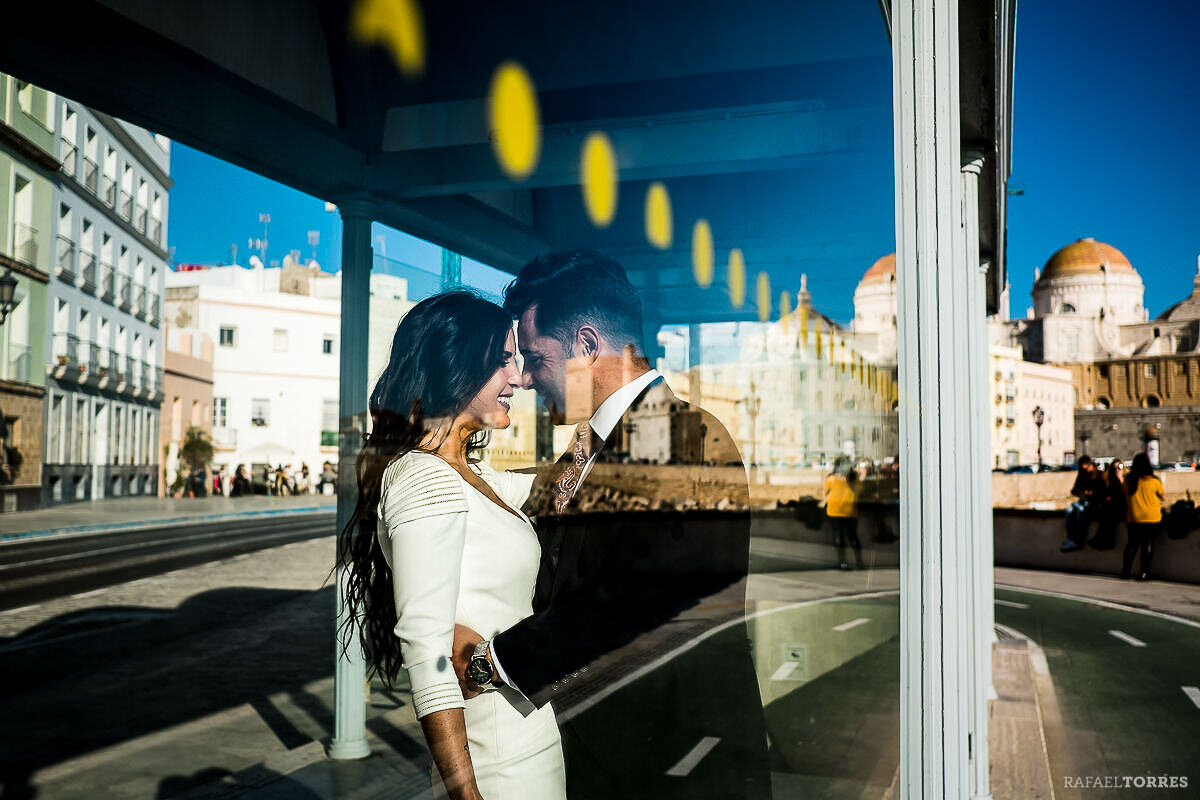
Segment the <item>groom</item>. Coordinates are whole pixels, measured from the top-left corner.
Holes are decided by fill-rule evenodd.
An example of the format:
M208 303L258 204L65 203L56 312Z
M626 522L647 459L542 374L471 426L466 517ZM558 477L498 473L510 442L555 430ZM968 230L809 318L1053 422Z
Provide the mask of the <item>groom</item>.
M744 616L749 547L749 498L744 466L731 436L714 416L677 398L641 352L642 303L619 263L594 252L574 251L545 254L527 264L506 291L505 307L517 321L525 384L545 397L554 424L577 423L571 445L555 465L539 471L527 509L535 520L543 552L531 616L487 641L462 626L455 635L454 663L468 697L490 684L511 686L537 706L557 700L571 800L617 797L770 798L770 776L761 703ZM573 713L581 701L596 704L581 713Z

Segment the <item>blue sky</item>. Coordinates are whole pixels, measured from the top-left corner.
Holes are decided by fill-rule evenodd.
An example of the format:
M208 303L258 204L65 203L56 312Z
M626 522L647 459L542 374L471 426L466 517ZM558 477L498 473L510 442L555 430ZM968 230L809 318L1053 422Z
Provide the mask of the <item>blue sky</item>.
M1128 256L1146 283L1146 304L1153 315L1190 292L1200 246L1200 157L1193 143L1200 137L1200 92L1187 87L1200 72L1200 48L1193 39L1200 26L1200 5L1158 2L1142 10L1111 0L1021 3L1018 13L1011 187L1025 191L1009 201L1008 260L1014 317L1025 313L1034 273L1059 247L1087 235L1114 245ZM262 236L259 212L271 213L268 260L297 248L306 260L314 254L306 239L309 229L321 233L315 256L328 270L337 268L340 230L336 214L325 211L323 202L177 144L173 149L170 238L177 263L216 263L230 260L230 245L237 244L240 264L249 258L248 239ZM376 225L375 252L436 272L440 266L440 249ZM850 270L810 276L810 284L846 308L819 306L837 319L849 317L849 298L858 276ZM464 279L495 293L506 279L502 273L465 261Z

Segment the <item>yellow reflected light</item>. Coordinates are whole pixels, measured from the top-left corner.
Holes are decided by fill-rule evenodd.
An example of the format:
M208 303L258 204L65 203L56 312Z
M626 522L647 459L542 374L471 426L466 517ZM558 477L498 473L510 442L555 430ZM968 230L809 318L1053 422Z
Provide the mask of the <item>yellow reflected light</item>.
M363 44L380 44L388 49L401 72L408 78L418 78L423 72L425 60L423 25L419 7L415 0L360 0L353 8L351 23L351 35Z
M809 334L807 306L799 304L799 316L801 343L803 347L807 347Z
M647 239L654 247L665 250L671 247L673 236L673 226L670 199L666 187L660 182L654 182L648 189L645 201L645 231Z
M819 361L823 358L822 333L822 328L819 320L814 320L815 338L815 359Z
M581 153L581 184L586 212L593 225L601 228L608 227L614 218L617 206L618 188L616 157L609 137L601 132L592 132L585 139Z
M508 177L514 180L524 180L535 170L540 154L541 142L540 115L536 93L531 78L521 64L507 60L498 67L493 75L489 91L488 108L489 129L494 154L501 168Z
M692 253L693 275L698 286L705 289L712 284L714 269L714 258L713 239L710 225L705 219L701 218L694 225L692 235Z
M731 305L736 308L741 308L745 302L746 294L746 279L744 255L739 248L733 248L730 253L728 261L728 282Z
M766 272L760 271L757 276L756 298L758 317L761 322L768 322L771 312L771 296L770 279Z

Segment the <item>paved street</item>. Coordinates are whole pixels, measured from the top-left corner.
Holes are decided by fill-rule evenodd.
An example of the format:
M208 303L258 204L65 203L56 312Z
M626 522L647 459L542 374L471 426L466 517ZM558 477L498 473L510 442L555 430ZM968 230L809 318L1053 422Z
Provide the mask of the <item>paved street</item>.
M333 538L326 536L0 612L0 667L8 678L0 707L9 735L0 763L3 797L95 798L97 786L112 798L174 797L417 797L427 790L428 761L420 731L403 692L372 685L367 728L375 757L356 763L330 762L321 748L333 728L333 592L326 580L333 563ZM777 797L887 797L898 764L898 573L894 570L851 572L816 569L785 570L788 545L772 541L753 545L770 552L777 571L750 576L751 633L772 747L773 780ZM1028 584L1022 590L998 589L997 621L1042 645L1050 673L1051 694L1040 687L1052 775L1059 798L1065 774L1189 774L1200 714L1183 687L1196 685L1195 664L1200 663L1200 628L1092 603L1031 593L1061 586L1055 575L1003 569L999 580ZM557 707L581 732L619 742L623 716L663 697L661 661L695 657L685 636L606 676L604 686ZM663 746L659 776L695 783L697 796L730 762L720 743L694 734ZM1200 595L1198 587L1119 584L1073 575L1073 589L1138 592L1147 603L1186 605Z

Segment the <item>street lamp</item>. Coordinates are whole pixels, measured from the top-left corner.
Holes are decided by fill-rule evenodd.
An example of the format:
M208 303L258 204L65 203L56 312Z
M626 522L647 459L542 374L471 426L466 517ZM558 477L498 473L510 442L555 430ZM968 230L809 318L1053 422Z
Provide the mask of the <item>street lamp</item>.
M14 308L16 304L15 299L15 291L17 284L17 280L12 275L10 270L6 270L5 274L0 279L0 324L3 324L9 314Z
M1034 423L1037 428L1037 461L1039 474L1042 470L1043 463L1042 456L1042 435L1041 430L1045 420L1045 413L1041 406L1036 406L1032 413Z

